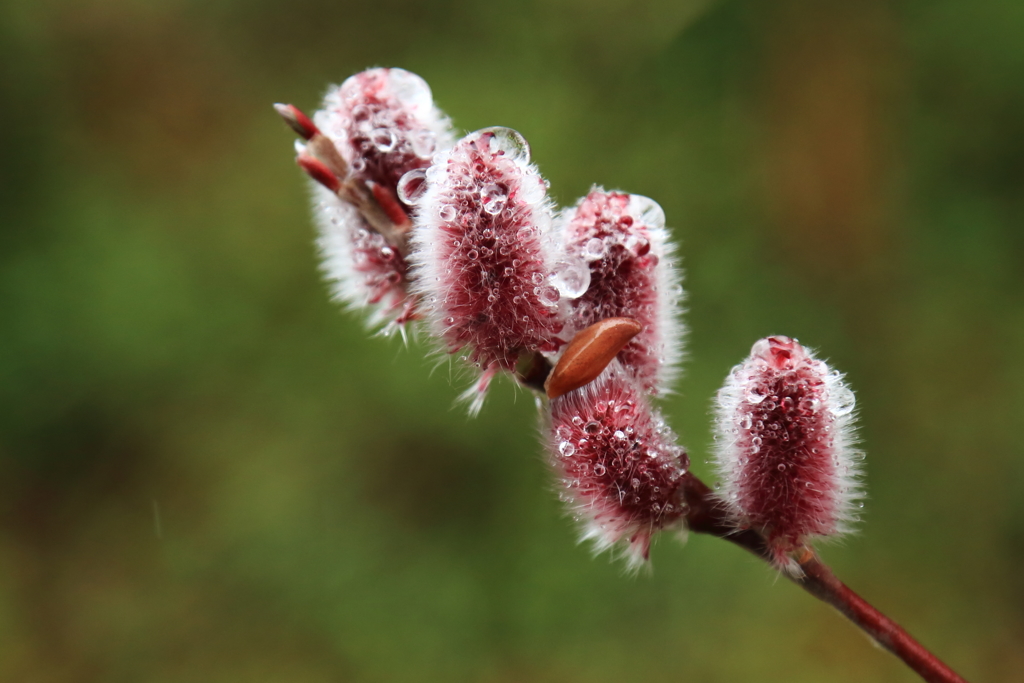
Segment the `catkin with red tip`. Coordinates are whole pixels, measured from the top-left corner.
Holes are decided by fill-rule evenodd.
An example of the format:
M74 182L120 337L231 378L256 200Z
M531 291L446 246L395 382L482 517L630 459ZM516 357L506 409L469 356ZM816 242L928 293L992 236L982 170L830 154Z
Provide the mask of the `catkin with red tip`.
M679 319L680 303L683 293L663 212L656 202L646 197L595 188L574 207L562 215L565 255L559 265L561 271L572 273L580 270L589 284L569 302L568 323L577 331L606 318L626 317L636 319L644 328L618 355L618 359L633 373L646 391L659 394L668 391L678 372L684 329Z
M752 526L766 533L775 562L781 568L793 568L789 554L813 538L832 536L849 531L861 492L858 479L861 454L853 446L853 414L855 398L840 376L793 339L778 335L757 341L748 359L733 369L717 398L716 464L722 481L722 494L740 526Z
M367 185L385 213L393 222L409 224L406 215L415 211L408 205L400 204L397 189L398 180L409 171L426 167L436 151L450 147L453 139L449 121L434 105L429 87L420 77L402 69L375 68L356 74L327 93L322 108L312 117L320 132L331 141L347 164L352 178ZM320 234L318 241L327 278L333 282L335 297L354 308L369 308L371 327L390 321L401 324L415 316L415 301L409 294L409 267L403 252L404 244L391 242L372 228L352 206L324 188L314 187L315 212Z
M546 183L529 162L529 146L517 132L499 127L474 132L459 141L447 155L439 155L425 176L415 171L401 181L401 194L417 205L417 217L413 235L413 258L417 268L418 291L436 336L443 340L449 352L463 351L465 358L481 370L481 379L464 396L471 401L471 411L478 410L491 377L500 370L513 370L522 353L555 351L562 325L558 311L559 293L548 283L551 210L546 194Z
M434 106L431 90L425 81L415 74L399 68L373 68L351 76L340 86L327 91L322 108L312 117L315 123L335 144L357 178L383 186L395 194L399 179L409 171L428 166L434 153L449 148L454 140L449 119Z
M646 394L618 361L613 361L597 380L551 401L551 425L549 449L552 464L562 483L562 497L583 526L583 538L593 540L599 552L623 540L630 564L635 567L647 560L652 536L662 528L681 528L684 511L679 488L690 461L661 417L650 405Z

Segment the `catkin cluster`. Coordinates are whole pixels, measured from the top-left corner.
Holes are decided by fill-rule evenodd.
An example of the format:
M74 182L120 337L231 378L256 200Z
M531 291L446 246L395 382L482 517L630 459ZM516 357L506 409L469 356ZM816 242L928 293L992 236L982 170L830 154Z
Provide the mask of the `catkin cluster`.
M516 130L489 127L458 138L421 78L404 70L377 68L357 74L329 92L311 120L289 104L276 107L300 137L297 162L313 179L315 208L324 270L339 300L369 313L370 324L388 333L419 324L477 375L464 395L472 412L479 410L493 379L503 373L532 388L552 368L546 396L539 398L549 458L570 511L599 549L618 545L637 566L648 558L652 536L664 528L684 529L687 509L682 490L690 459L651 401L671 390L682 356L681 277L662 209L650 198L596 187L573 206L558 210L547 196L548 185L532 162L529 144ZM793 340L772 336L755 344L751 357L733 370L718 398L717 462L723 485L723 498L737 526L763 530L780 568L807 539L847 530L858 490L850 427L853 398L840 377Z

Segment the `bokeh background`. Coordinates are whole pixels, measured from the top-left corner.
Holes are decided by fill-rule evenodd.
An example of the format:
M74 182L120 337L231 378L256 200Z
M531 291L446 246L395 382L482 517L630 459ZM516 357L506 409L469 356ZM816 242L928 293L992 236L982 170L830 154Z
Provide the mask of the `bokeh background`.
M795 335L847 373L860 401L870 497L860 535L823 551L838 573L973 681L1024 681L1024 3L1011 1L607 0L364 2L309 0L7 0L0 5L0 680L25 682L190 681L333 682L510 681L901 682L917 678L828 609L740 551L713 538L660 539L651 575L635 578L576 544L539 453L532 397L503 382L475 421L451 406L463 382L425 358L427 345L368 337L359 319L332 305L316 268L305 181L293 163L292 136L269 106L279 100L314 110L326 86L370 65L400 65L422 75L461 130L504 124L524 132L558 202L571 203L594 183L652 196L663 205L685 257L691 331L686 375L663 409L707 478L710 400L728 370L766 333Z

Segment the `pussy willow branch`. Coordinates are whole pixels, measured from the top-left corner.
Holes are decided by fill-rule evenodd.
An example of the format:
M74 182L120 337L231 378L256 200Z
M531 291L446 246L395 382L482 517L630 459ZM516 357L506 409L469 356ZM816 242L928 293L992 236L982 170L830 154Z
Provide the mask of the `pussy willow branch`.
M811 549L805 548L798 560L803 575L797 576L784 572L787 577L810 594L835 608L879 645L894 654L928 683L966 683L966 681L911 636L905 630L866 601L839 580ZM768 563L773 563L766 538L754 529L737 529L735 523L728 517L725 505L710 488L689 471L683 478L682 497L687 506L686 521L690 531L718 537L746 550ZM541 355L536 354L523 364L517 379L524 385L541 391L551 367Z
M895 623L842 583L811 549L805 548L798 560L803 575L785 574L788 578L812 595L835 608L882 647L893 653L929 683L967 683L962 678ZM381 204L398 206L392 197L375 193L366 185L351 178L344 160L331 141L323 135L307 117L291 105L275 105L275 109L298 134L307 140L311 154L301 154L297 160L307 173L356 207L372 229L378 232L403 255L407 253L409 220L401 209L389 211ZM691 531L719 537L748 551L770 564L772 560L766 537L754 529L738 529L726 513L726 506L705 483L689 472L684 475L681 496L687 507L686 522ZM544 394L544 384L553 367L539 352L524 356L517 369L516 377L520 384Z

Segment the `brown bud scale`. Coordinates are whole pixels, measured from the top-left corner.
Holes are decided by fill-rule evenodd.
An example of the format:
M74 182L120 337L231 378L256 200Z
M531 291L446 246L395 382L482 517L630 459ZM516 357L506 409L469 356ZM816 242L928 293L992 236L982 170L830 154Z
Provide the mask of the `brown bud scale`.
M554 399L595 380L615 357L643 328L639 322L630 318L616 317L605 319L591 325L575 335L549 376L545 384L545 389L549 398Z

